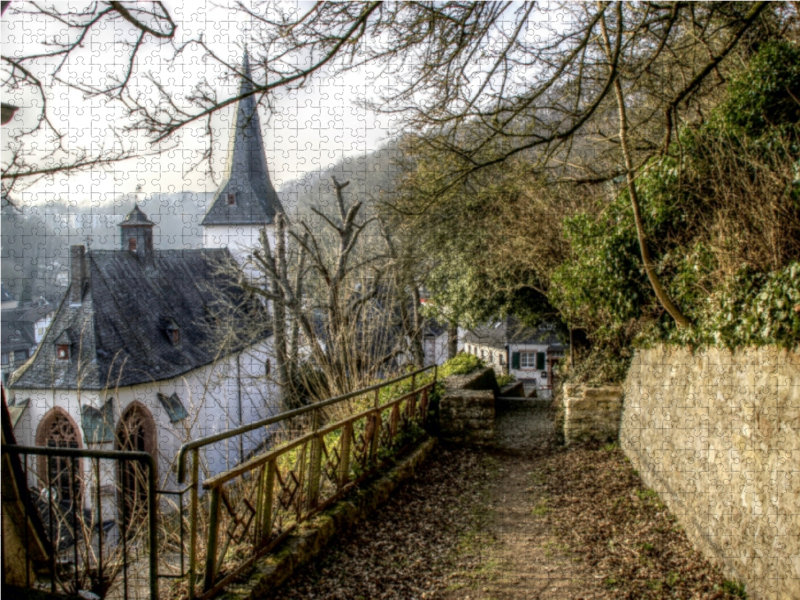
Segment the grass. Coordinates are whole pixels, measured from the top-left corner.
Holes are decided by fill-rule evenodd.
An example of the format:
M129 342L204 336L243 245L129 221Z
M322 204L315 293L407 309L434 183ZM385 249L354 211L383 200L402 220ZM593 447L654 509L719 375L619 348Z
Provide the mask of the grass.
M747 600L748 596L746 589L745 584L732 580L725 580L722 585L722 589L726 592L744 600Z
M547 506L547 498L543 498L538 501L536 506L533 508L532 513L535 516L539 517L543 517L549 514L553 510Z

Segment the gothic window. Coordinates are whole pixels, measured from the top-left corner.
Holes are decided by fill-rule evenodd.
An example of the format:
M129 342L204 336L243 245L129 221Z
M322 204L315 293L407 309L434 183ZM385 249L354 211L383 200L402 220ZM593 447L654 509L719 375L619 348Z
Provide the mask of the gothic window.
M148 474L145 467L137 461L118 461L118 473L120 500L120 508L125 518L125 526L127 530L134 522L141 522L147 514L148 490ZM156 456L156 429L154 420L149 410L139 403L135 401L125 412L120 420L117 432L117 445L119 450L146 452Z
M79 498L81 483L81 459L54 456L49 458L42 456L39 459L39 474L43 488L48 486L56 494L58 502L71 502ZM62 409L57 407L51 410L40 423L36 438L37 445L53 448L81 448L77 426L68 414Z
M136 238L130 238L128 241L128 247L130 251L136 251L137 249L137 242Z

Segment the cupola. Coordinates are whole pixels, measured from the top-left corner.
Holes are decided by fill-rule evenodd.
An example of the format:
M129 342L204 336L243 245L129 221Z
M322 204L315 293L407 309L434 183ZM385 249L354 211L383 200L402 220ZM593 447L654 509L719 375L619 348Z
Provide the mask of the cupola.
M120 224L121 234L121 248L135 254L141 258L143 258L153 251L153 231L154 223L148 219L147 215L139 208L138 203Z

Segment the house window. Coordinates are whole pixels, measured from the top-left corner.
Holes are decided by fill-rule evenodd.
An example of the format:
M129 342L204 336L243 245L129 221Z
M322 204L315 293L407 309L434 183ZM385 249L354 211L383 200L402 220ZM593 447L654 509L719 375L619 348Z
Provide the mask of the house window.
M267 358L265 362L265 374L266 376L270 376L271 372L271 362L269 358Z
M23 362L28 359L28 354L27 350L19 350L14 352L14 357L15 363L18 363Z
M227 202L229 206L234 206L235 204L235 193L228 193L227 196Z
M7 353L2 353L2 355L0 355L0 364L4 365L8 365L9 363L9 354Z
M128 244L129 250L132 251L136 251L137 249L137 242L136 238L130 238Z
M501 354L499 357L499 364L502 366L506 365L505 364L505 360L504 355Z
M56 344L56 355L59 360L69 360L69 344Z
M524 368L535 369L540 371L544 371L546 367L545 363L546 359L546 354L543 352L520 352L520 368Z

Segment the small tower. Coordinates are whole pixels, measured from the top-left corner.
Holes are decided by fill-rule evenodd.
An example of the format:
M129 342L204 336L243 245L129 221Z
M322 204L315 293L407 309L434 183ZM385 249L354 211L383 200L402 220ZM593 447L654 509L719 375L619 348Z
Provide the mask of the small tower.
M138 203L120 224L121 234L121 249L129 251L136 254L140 258L144 258L153 251L153 231L154 223L149 220L143 211L139 208Z
M205 248L228 247L234 256L240 256L259 243L260 230L266 229L270 244L274 243L275 215L284 212L279 198L270 180L255 97L250 95L237 103L235 119L230 134L228 161L224 176L202 223ZM243 64L244 76L240 88L240 95L253 91L252 78L248 54L245 50Z

